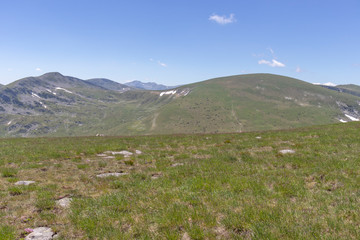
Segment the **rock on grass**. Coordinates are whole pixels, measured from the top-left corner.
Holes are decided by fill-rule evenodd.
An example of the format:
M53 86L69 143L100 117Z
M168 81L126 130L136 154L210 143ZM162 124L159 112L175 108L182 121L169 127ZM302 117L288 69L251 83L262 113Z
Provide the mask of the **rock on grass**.
M26 236L25 240L49 240L53 239L54 235L55 235L51 228L45 227L38 227L40 228L36 228L32 230L34 231L27 236Z
M283 149L285 150L280 150L279 153L284 154L291 154L295 153L295 151L290 149Z
M33 184L36 182L34 181L19 181L14 184L16 185L28 185Z
M128 173L123 172L119 173L115 172L117 173L105 173L96 175L96 177L101 178L109 177L112 176L116 177L126 175L128 175Z

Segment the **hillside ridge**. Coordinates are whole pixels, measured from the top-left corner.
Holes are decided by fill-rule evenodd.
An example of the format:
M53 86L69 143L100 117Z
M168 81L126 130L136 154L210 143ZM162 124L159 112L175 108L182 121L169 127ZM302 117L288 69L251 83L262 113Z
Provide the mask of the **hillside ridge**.
M133 135L158 134L237 132L279 129L342 122L358 121L360 117L360 98L350 94L331 90L296 79L278 75L268 74L251 74L230 76L211 79L178 87L173 89L159 90L146 90L127 88L123 89L123 85L107 79L83 80L53 72L37 77L23 78L0 89L0 136L72 136L101 134L106 135Z

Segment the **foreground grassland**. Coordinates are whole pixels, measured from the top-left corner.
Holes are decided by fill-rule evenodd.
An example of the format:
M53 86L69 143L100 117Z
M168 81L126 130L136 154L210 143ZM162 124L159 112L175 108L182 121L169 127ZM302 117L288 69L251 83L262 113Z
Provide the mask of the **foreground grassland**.
M24 229L45 226L50 227L60 235L59 239L360 239L360 123L350 123L286 131L208 135L153 136L135 137L105 137L0 139L0 239L19 239L25 236ZM127 150L133 152L140 150L142 154L129 157L104 158L96 155L108 150L113 151ZM73 200L69 209L59 207L54 201L65 196L70 196ZM108 172L125 172L129 175L100 179L95 175ZM27 186L14 186L17 180L33 180L37 183ZM296 150L294 154L279 154L282 149Z

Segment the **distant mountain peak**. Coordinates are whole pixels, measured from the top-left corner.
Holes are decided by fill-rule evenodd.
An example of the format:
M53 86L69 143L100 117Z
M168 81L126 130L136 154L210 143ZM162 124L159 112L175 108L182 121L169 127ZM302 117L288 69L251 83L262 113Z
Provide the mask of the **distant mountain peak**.
M126 86L128 85L121 84L117 82L104 78L92 78L94 79L90 79L86 80L86 82L103 88L108 90L121 91L121 92L125 91L130 90L130 87Z
M58 72L49 72L47 73L46 73L38 77L63 77L65 76Z
M124 83L124 84L130 87L147 90L165 90L172 89L177 87L179 86L168 86L160 84L158 84L154 82L147 82L145 83L138 80L135 80L130 82Z

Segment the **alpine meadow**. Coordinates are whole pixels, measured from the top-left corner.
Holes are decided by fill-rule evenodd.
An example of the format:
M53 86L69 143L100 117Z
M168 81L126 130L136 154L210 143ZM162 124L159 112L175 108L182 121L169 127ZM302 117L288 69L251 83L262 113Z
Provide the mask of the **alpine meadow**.
M196 1L136 0L108 1L90 0L34 1L1 1L0 11L0 240L233 240L301 240L305 239L344 240L360 240L360 34L360 0L335 1L331 0L276 1L200 0Z

